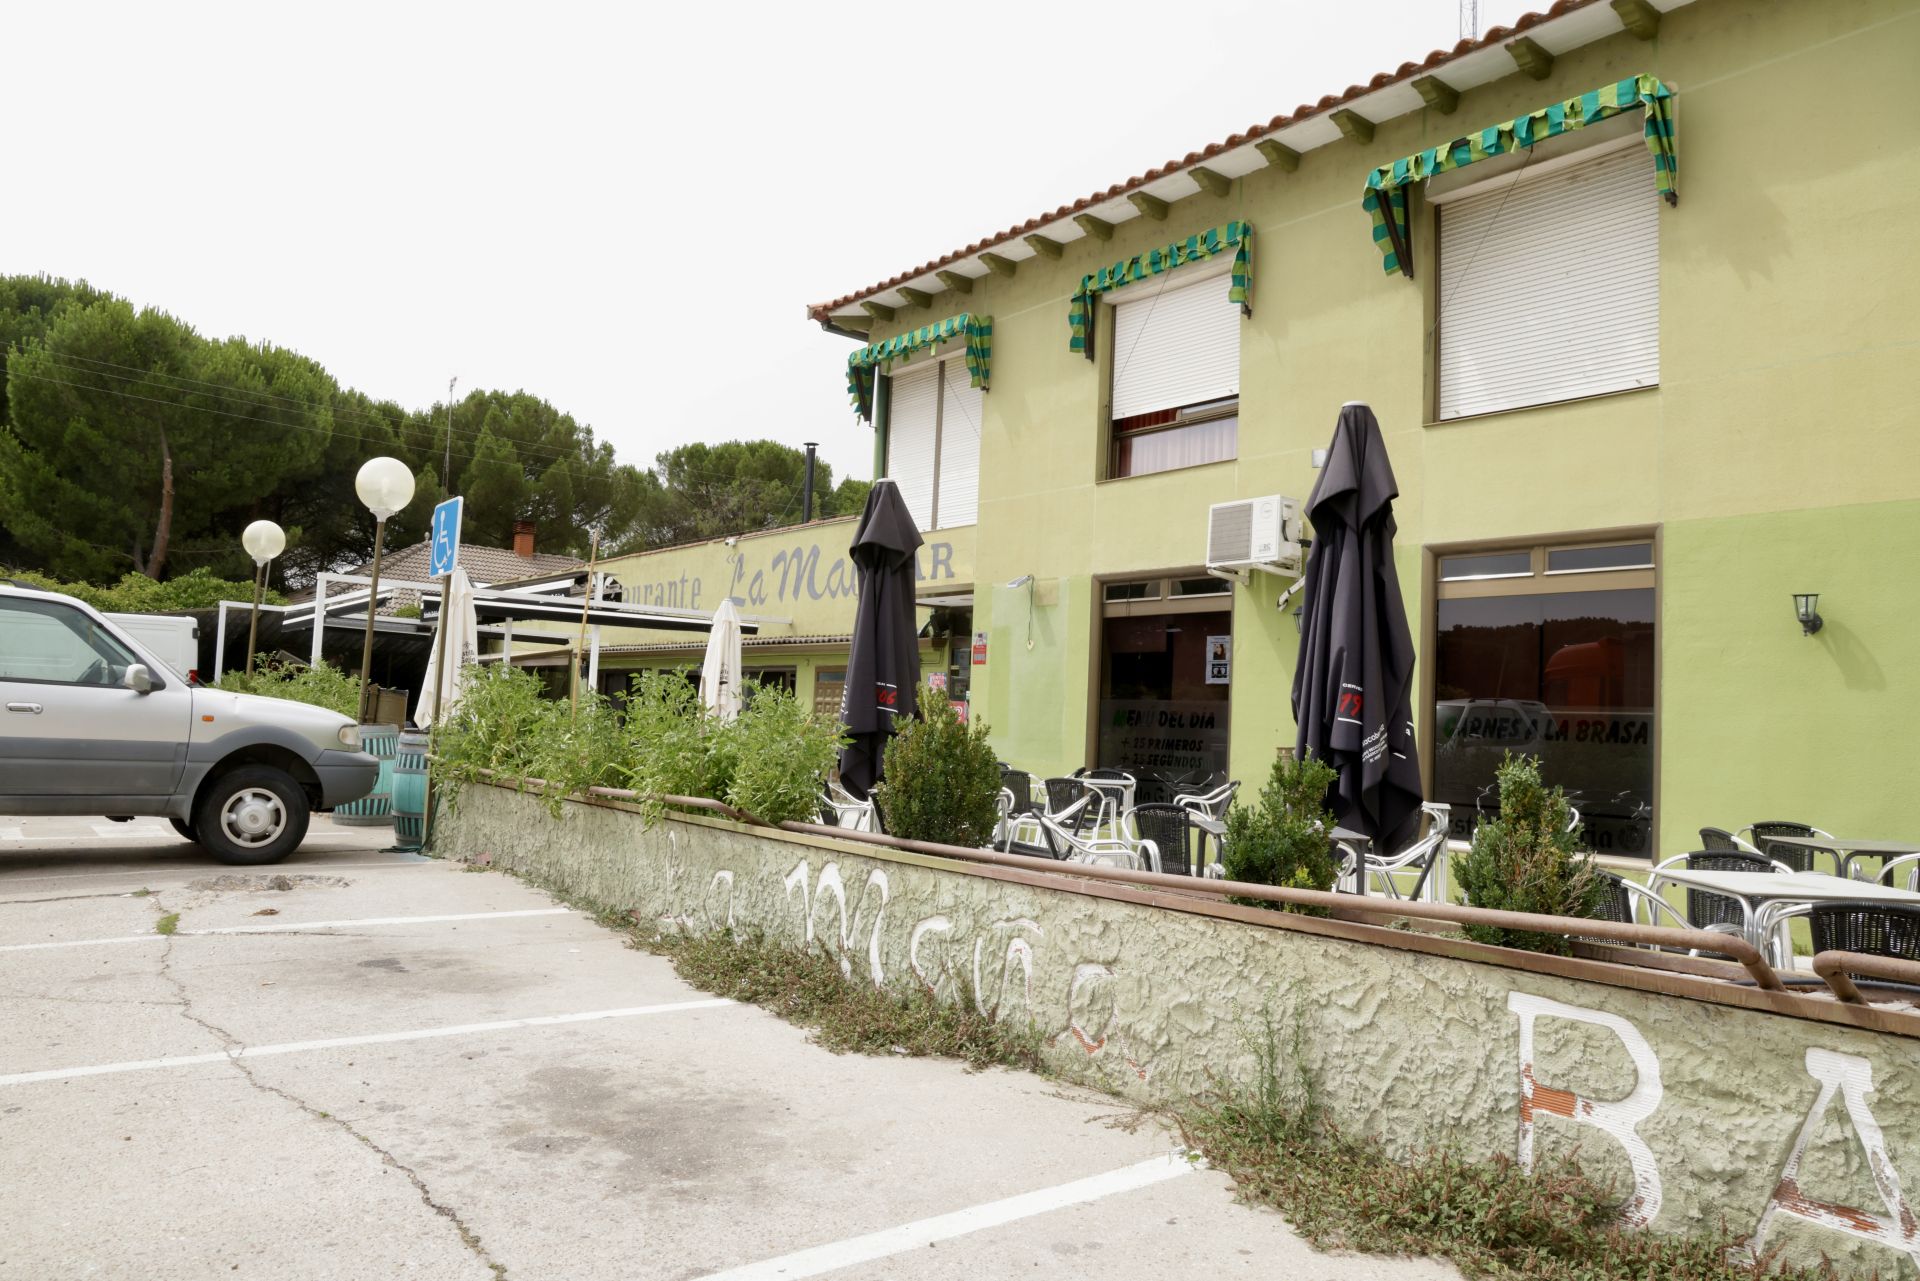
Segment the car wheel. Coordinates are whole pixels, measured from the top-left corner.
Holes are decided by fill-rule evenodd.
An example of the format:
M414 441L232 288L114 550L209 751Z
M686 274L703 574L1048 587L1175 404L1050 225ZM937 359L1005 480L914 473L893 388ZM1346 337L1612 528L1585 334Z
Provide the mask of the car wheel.
M239 865L260 865L279 861L299 846L307 831L311 810L305 793L291 776L271 766L244 766L215 778L196 807L193 826L200 843L224 863Z
M199 839L196 829L189 823L178 818L169 817L168 821L173 828L180 836L189 841L198 843Z

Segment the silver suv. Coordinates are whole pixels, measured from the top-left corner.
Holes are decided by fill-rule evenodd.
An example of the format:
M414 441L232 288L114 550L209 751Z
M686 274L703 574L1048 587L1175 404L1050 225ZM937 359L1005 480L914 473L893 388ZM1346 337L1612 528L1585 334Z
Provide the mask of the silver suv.
M366 796L378 779L378 760L362 751L358 727L344 715L306 704L195 687L92 608L69 596L0 581L0 815L166 815L176 830L230 864L265 864L284 858L303 841L312 810L329 808Z

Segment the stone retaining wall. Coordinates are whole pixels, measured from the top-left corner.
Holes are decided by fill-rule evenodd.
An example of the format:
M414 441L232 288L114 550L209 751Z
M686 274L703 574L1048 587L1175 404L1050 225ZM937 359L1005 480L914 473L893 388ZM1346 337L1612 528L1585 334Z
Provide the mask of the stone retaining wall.
M926 986L1004 1017L1032 1017L1060 1068L1130 1097L1172 1103L1254 1075L1253 1037L1269 1018L1284 1031L1300 1021L1306 1063L1340 1127L1377 1136L1399 1152L1445 1144L1481 1157L1503 1152L1538 1161L1577 1149L1591 1172L1614 1179L1629 1219L1668 1232L1724 1223L1799 1262L1828 1256L1863 1275L1920 1276L1920 1039L1151 906L1102 893L1023 884L921 855L693 818L647 823L627 807L569 802L558 820L536 798L476 785L436 824L435 853L525 873L580 900L694 928L754 930L827 950L853 981Z

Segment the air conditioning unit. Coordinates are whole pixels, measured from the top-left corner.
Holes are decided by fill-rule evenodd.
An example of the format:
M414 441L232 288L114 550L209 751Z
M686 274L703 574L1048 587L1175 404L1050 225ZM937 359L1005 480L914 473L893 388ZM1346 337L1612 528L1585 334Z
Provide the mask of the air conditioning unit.
M1279 494L1212 505L1209 511L1206 563L1208 571L1241 579L1251 570L1294 576L1300 574L1303 556L1301 545L1303 534L1296 500Z

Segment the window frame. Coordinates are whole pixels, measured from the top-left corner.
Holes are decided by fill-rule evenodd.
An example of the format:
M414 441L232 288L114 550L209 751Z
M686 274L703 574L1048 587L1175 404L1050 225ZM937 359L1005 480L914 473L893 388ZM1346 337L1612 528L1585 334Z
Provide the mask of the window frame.
M1122 428L1112 413L1116 368L1113 336L1117 330L1117 307L1232 275L1232 256L1219 254L1213 258L1166 272L1159 276L1102 294L1097 301L1105 310L1097 319L1108 339L1096 345L1102 426L1101 482L1137 479L1238 461L1240 441L1237 422L1233 452L1229 457L1148 472L1121 472L1119 457L1121 442L1240 417L1241 395L1238 389L1232 396L1128 416L1138 418L1161 413L1175 414L1173 421L1130 429ZM1236 326L1235 369L1243 369L1244 328ZM1207 412L1184 418L1180 415L1203 407Z
M1655 820L1649 848L1657 851L1663 812L1664 672L1665 639L1663 525L1640 525L1532 536L1458 541L1423 545L1420 631L1416 639L1418 699L1415 709L1419 761L1424 795L1434 795L1436 677L1438 634L1438 603L1442 599L1652 588L1653 598L1654 640L1652 778L1649 801ZM1546 553L1551 550L1636 543L1650 543L1653 566L1646 569L1599 570L1547 576ZM1471 580L1440 580L1438 567L1444 557L1528 550L1535 570L1524 579L1517 577ZM1635 854L1627 860L1637 867L1650 861Z

